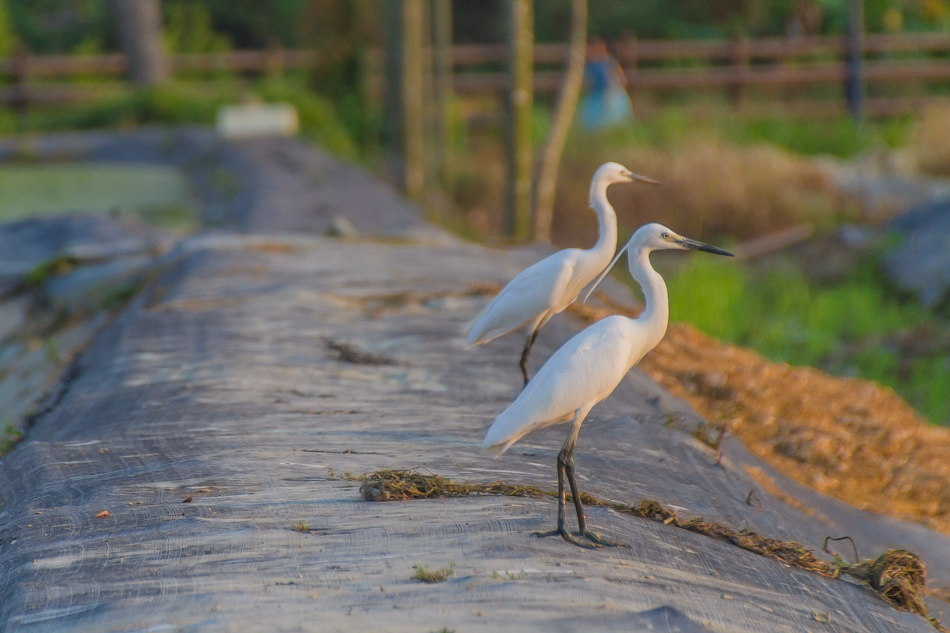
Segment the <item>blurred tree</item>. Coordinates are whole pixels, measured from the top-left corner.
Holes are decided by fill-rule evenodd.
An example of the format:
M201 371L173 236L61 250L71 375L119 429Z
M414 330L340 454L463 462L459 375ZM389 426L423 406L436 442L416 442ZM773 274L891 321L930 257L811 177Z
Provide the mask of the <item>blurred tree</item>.
M129 61L129 72L132 82L136 85L143 86L160 84L168 78L169 70L162 39L162 13L160 0L110 0L109 4L113 12L118 38Z
M459 44L493 42L500 43L504 41L506 33L505 26L504 0L453 0L453 40ZM553 4L560 4L555 0L547 0L539 4L544 5L549 1ZM563 33L565 29L561 29L558 33Z

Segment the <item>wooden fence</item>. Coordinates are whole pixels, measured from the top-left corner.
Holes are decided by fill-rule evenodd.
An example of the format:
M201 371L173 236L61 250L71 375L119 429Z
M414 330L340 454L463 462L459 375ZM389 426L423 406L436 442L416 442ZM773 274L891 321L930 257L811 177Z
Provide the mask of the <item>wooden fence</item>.
M12 58L0 58L0 80L5 78L11 83L0 87L0 104L25 107L31 104L44 104L91 100L116 89L116 80L124 77L128 70L128 60L121 54L82 56L68 55L34 56L22 55ZM317 52L310 50L294 50L272 49L253 51L239 51L217 54L175 54L168 57L174 73L212 73L219 72L281 74L284 70L308 68L313 65ZM83 78L83 82L64 82L64 80ZM112 78L112 83L94 80Z
M748 90L785 92L780 103L788 114L806 116L841 113L845 110L843 86L848 76L845 38L824 36L816 37L681 41L627 39L612 43L613 52L624 70L631 93L666 91L727 90L734 102L740 102ZM864 36L864 74L867 84L905 85L950 82L950 34L874 34ZM506 88L507 79L504 71L505 49L504 45L468 45L454 47L455 91L461 94L500 92ZM552 93L560 88L568 54L567 46L562 44L539 44L534 47L535 65L541 68L534 74L534 88L539 93ZM919 108L926 99L926 95L871 98L867 105L868 113L874 115L893 114ZM842 85L840 100L789 97L788 92L823 84Z
M613 43L613 49L626 74L632 93L726 89L734 100L740 100L749 89L789 91L822 84L842 84L847 77L843 37L812 37L682 41L626 39ZM6 79L8 85L0 86L0 103L21 105L92 99L117 86L115 80L127 73L127 60L121 54L89 56L28 56L0 59L0 81ZM950 34L876 34L864 36L865 77L868 84L906 85L950 82ZM311 66L316 58L317 51L276 49L261 51L242 51L220 54L170 55L171 65L175 73L277 73ZM453 88L459 94L504 92L508 80L503 68L508 56L504 44L454 45L452 54ZM566 44L536 44L534 48L534 90L539 93L553 93L560 87L568 53ZM809 116L844 111L844 100L793 98L785 94L781 102L788 113ZM869 114L891 114L919 107L926 95L870 98L867 107ZM373 49L366 54L370 70L369 84L379 91L382 85L383 51ZM114 78L112 82L89 83L88 77ZM68 81L86 75L84 82Z

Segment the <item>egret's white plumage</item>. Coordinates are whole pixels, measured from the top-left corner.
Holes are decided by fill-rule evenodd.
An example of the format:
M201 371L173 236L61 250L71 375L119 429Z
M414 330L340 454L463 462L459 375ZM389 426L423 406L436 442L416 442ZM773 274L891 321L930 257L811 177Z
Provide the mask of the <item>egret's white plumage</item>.
M582 534L596 544L610 544L586 530L573 473L573 448L582 423L591 408L609 396L630 369L664 337L668 321L668 297L665 282L650 264L649 255L652 251L668 249L693 249L728 255L726 251L682 237L662 225L648 224L638 230L611 263L611 267L625 251L628 255L630 273L642 287L646 305L644 312L636 320L619 315L605 318L577 334L554 353L510 406L494 420L483 442L483 450L498 456L528 432L573 419L573 428L558 458L560 501L558 533L575 544L585 545L570 536L563 526L564 493L563 478L565 471L569 476ZM609 266L599 277L584 299L609 271Z
M590 191L590 204L597 213L600 229L599 239L593 248L587 250L574 248L562 250L534 264L517 275L486 307L471 327L466 342L469 347L488 342L511 331L527 326L527 338L521 364L526 384L528 380L526 366L528 353L537 333L551 317L561 312L575 300L582 289L604 270L616 246L617 234L617 222L616 213L606 197L607 186L615 183L638 181L657 183L651 179L633 173L617 163L606 163L595 172Z

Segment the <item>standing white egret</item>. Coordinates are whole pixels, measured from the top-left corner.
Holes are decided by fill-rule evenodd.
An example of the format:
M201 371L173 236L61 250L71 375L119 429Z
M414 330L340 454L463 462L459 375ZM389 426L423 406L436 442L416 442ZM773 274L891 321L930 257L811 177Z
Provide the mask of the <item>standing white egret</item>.
M572 248L562 250L534 264L517 275L488 305L473 324L466 341L468 347L488 342L513 330L527 326L527 337L520 362L525 384L529 381L527 367L529 352L541 328L552 317L574 302L582 289L602 271L616 248L617 234L617 220L615 211L605 195L610 184L637 181L660 184L655 180L633 173L617 163L609 162L601 166L593 177L590 190L590 204L598 215L600 235L596 245L588 250Z
M656 346L665 335L669 314L667 289L664 280L651 266L648 255L654 250L692 249L730 256L727 251L680 236L662 225L653 223L639 228L582 299L587 298L624 252L628 253L630 273L643 289L645 309L637 319L617 315L605 318L577 334L555 352L511 405L496 418L487 433L482 448L498 457L526 433L558 423L573 420L573 427L557 458L559 505L557 529L537 536L559 535L573 544L588 548L603 545L620 545L588 531L574 472L573 452L582 423L592 407L608 397L626 374L645 354ZM578 520L579 535L588 539L589 543L577 540L565 527L565 472L569 482Z

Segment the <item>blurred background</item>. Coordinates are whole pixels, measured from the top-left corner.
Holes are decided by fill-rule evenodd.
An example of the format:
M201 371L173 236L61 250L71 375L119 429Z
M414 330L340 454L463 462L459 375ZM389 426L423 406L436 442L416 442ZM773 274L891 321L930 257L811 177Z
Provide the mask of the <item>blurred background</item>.
M233 135L222 107L279 103L293 107L290 132L393 183L419 204L429 219L468 239L500 245L533 241L589 248L597 235L596 219L587 206L588 183L598 165L613 160L664 183L660 188L617 186L609 193L620 217L621 239L647 221L660 221L682 234L735 248L740 262L656 256L669 281L673 319L687 321L717 338L755 349L771 359L869 379L893 388L934 424L950 424L950 52L950 0L543 0L0 0L0 135L15 144L0 167L0 222L75 209L123 210L180 233L200 228L187 176L167 167L55 164L38 160L31 144L44 133L161 125L214 125ZM237 185L220 173L221 188Z

